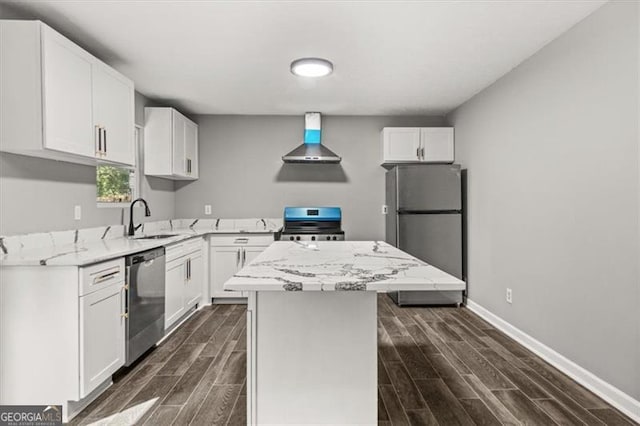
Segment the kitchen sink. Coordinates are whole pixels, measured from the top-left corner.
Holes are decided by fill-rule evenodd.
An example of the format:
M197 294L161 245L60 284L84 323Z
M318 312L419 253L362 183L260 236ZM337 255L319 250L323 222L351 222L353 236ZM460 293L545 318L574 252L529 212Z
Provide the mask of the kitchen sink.
M164 239L180 235L178 234L158 234L156 235L152 235L136 237L133 239Z

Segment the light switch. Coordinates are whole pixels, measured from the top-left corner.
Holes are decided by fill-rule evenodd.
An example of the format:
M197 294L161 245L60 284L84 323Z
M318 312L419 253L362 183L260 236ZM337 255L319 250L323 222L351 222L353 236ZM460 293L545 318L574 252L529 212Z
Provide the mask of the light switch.
M388 206L386 205L382 205L381 212L384 215L388 214Z
M212 213L212 209L211 205L205 205L205 215L211 215Z
M82 213L81 211L81 207L80 205L76 205L74 208L74 219L77 220L81 220Z

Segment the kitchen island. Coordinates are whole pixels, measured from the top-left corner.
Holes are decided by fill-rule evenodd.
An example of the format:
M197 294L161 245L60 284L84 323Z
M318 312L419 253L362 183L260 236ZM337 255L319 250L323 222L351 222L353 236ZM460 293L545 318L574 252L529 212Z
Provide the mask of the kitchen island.
M274 243L254 260L224 284L225 290L248 291L247 334L247 418L249 424L377 424L377 314L376 295L377 291L418 290L464 290L464 282L383 242L370 241L348 242L282 242Z

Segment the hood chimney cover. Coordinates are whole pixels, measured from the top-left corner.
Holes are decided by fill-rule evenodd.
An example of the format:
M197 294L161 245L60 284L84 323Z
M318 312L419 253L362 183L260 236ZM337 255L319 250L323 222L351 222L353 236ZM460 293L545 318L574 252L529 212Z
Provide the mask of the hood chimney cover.
M286 163L340 163L341 157L337 155L321 144L321 114L317 112L309 112L305 114L305 120L304 143L281 158Z

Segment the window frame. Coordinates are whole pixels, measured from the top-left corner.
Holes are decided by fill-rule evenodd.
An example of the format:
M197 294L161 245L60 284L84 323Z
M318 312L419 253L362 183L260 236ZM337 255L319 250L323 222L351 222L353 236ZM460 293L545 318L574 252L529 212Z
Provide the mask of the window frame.
M123 169L127 169L134 172L134 177L135 181L133 185L129 185L132 189L132 201L141 196L141 188L142 190L141 179L141 151L143 144L143 127L136 124L134 127L134 158L135 164L131 167L106 163L98 163L96 166L96 192L97 190L97 168L102 165L116 167ZM131 202L106 203L97 201L97 192L96 195L96 203L98 208L126 208L130 206Z

